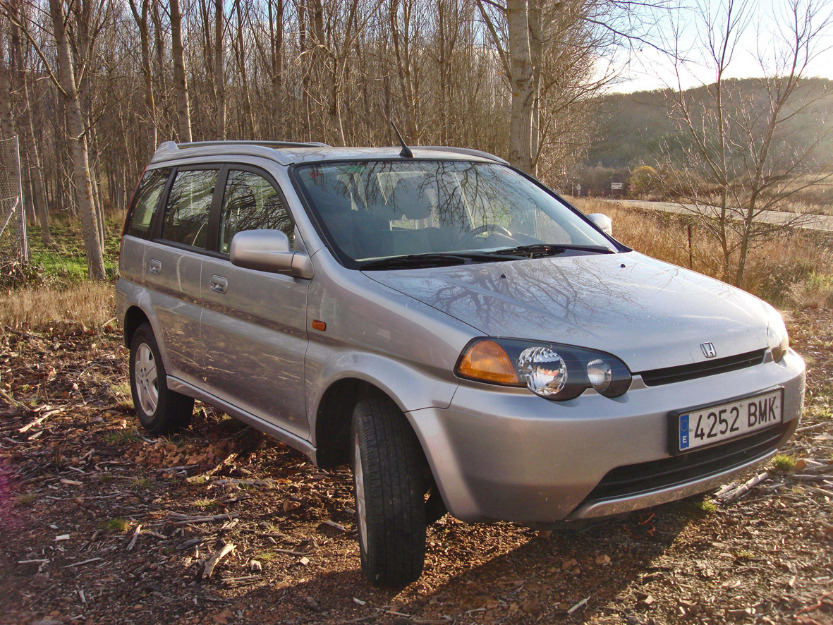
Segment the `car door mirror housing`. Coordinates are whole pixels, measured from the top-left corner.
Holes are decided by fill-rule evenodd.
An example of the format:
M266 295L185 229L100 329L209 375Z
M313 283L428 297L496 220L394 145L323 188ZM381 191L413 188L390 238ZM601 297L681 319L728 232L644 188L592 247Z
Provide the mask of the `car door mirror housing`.
M245 268L268 272L285 274L300 278L310 279L313 275L313 267L309 256L303 252L291 250L289 240L286 234L279 230L250 230L236 233L232 239L230 247L230 260L233 265Z
M587 218L603 232L612 237L612 221L610 217L602 213L587 214Z

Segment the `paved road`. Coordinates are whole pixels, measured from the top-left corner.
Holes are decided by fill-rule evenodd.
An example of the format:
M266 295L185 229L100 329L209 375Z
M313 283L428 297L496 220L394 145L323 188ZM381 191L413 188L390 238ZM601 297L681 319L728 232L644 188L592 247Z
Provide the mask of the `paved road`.
M833 216L812 214L801 214L769 210L763 212L757 219L763 222L772 224L787 225L807 230L827 232L833 232ZM654 202L638 200L593 198L599 201L616 203L626 207L680 214L696 214L697 210L693 205L664 202ZM715 212L720 210L713 206Z

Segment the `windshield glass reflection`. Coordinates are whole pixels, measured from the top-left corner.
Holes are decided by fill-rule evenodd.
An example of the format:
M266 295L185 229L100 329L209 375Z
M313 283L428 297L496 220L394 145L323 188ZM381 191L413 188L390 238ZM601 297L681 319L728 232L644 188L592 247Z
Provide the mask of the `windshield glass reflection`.
M419 254L441 254L492 251L531 245L599 246L615 252L615 247L603 236L557 199L510 168L495 164L454 161L362 161L316 164L298 167L298 178L330 240L342 255L357 262Z

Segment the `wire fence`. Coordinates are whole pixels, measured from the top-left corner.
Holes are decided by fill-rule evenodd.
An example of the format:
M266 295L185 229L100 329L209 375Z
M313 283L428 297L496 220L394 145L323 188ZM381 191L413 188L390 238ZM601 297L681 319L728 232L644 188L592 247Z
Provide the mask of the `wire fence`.
M0 239L4 247L8 247L21 260L25 262L29 259L29 253L24 205L22 189L20 157L18 138L16 136L9 139L0 139Z

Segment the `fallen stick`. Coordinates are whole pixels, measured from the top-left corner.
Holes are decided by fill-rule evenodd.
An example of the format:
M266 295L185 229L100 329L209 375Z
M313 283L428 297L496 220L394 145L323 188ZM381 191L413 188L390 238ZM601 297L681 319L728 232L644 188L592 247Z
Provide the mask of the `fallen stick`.
M235 549L235 545L232 543L225 543L219 551L215 552L207 562L204 570L202 576L203 579L209 579L220 560Z
M828 424L830 422L822 422L811 425L797 428L795 432L796 434L817 429L822 427Z
M181 551L188 549L188 548L200 545L206 539L203 537L199 537L197 538L189 539L180 544L175 547L176 550Z
M340 531L344 532L348 532L348 529L344 526L343 525L331 520L325 520L324 519L323 524L330 526Z
M176 524L201 523L208 522L229 521L240 516L236 513L232 513L207 516L191 516L175 513L171 514L171 516L177 519Z
M25 405L16 400L9 394L4 390L0 388L0 395L11 405L18 407L25 407Z
M142 525L138 524L134 530L133 535L127 547L127 551L131 551L135 546L142 529Z
M104 560L100 557L95 557L97 558L93 558L80 562L67 565L63 568L72 568L72 567L84 565L92 562Z
M825 489L817 487L811 486L805 486L805 489L817 494L821 495L826 497L833 498L833 491L829 491Z
M567 614L570 615L572 614L579 609L589 601L590 597L590 595L577 603L568 610L567 609Z
M818 474L833 473L833 464L823 464L823 465L808 467L804 469L804 474L812 474L814 475Z
M206 480L215 473L235 460L238 454L235 452L229 455L219 463L209 470L197 475L186 478L186 481L191 483Z
M723 494L720 498L721 503L724 505L736 500L749 492L753 488L759 484L771 478L772 476L769 471L766 471L752 478L745 483L739 486L738 488Z
M199 466L198 464L191 464L189 465L183 465L179 466L156 469L155 471L160 473L186 471Z
M303 557L307 555L307 553L285 549L277 548L273 549L278 552L298 557Z
M47 419L52 416L59 413L63 412L64 408L59 408L51 410L44 413L40 416L29 423L25 425L18 429L18 433L24 433L33 427L40 424Z
M224 478L211 482L215 485L243 485L266 486L270 487L275 485L274 480L268 479L246 479Z

